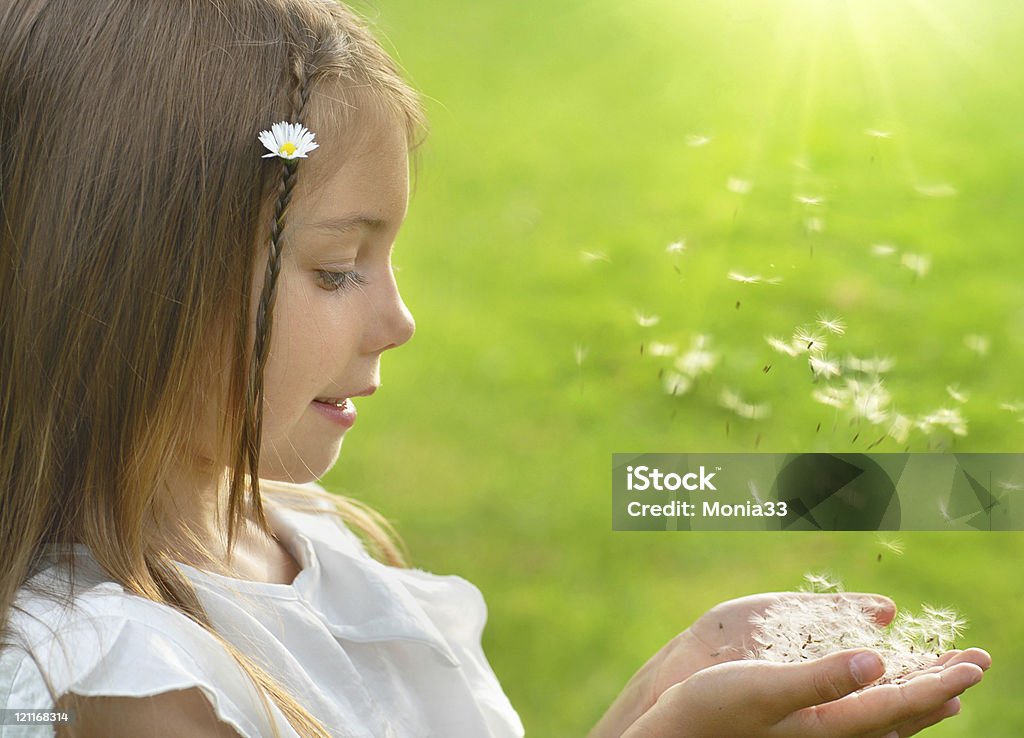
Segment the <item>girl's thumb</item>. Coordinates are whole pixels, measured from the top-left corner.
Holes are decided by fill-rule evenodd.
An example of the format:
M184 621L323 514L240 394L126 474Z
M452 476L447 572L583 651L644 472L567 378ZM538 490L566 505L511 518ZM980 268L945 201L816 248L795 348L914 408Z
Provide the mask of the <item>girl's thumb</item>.
M776 685L778 694L795 710L836 700L873 682L884 674L885 666L877 653L867 648L837 652L813 661L782 665Z

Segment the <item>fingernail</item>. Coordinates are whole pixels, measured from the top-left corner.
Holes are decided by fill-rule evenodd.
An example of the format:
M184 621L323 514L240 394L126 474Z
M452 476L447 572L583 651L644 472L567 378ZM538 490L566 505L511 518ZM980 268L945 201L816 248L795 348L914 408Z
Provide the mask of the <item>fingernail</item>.
M863 652L854 656L849 663L850 672L859 685L864 685L869 684L884 674L884 666L879 656L872 652Z

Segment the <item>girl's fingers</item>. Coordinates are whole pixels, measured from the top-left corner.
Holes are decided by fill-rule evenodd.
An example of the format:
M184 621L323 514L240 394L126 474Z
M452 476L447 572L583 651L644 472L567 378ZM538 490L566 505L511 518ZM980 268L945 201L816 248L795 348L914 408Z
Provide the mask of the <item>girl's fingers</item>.
M789 729L793 734L834 738L844 738L875 733L884 735L887 731L897 731L901 725L927 719L930 714L938 710L946 703L980 681L983 675L981 667L973 663L958 663L934 673L925 674L905 683L876 686L831 702L795 712L780 722L777 727Z
M959 714L961 706L959 697L954 697L946 702L936 710L922 718L908 722L902 725L897 729L896 734L901 738L907 738L914 735L927 728L947 718Z
M834 653L813 661L794 663L772 664L765 683L766 692L780 718L801 709L841 699L879 678L884 672L884 664L877 653L867 648Z

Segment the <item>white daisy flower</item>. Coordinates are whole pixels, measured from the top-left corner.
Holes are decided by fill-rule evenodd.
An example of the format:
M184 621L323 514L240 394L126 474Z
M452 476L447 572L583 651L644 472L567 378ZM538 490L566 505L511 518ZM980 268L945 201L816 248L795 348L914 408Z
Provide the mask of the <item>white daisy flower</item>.
M314 141L314 134L300 124L295 124L283 121L273 124L270 131L261 131L258 138L271 153L265 155L261 158L267 158L278 156L287 160L292 160L298 158L307 158L307 153L319 147Z

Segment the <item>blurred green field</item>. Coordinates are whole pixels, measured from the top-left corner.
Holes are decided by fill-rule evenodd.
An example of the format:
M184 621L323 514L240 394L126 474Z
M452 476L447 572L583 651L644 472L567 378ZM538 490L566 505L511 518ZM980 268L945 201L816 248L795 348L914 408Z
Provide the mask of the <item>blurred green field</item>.
M356 3L427 98L432 133L422 151L416 191L394 257L403 294L419 324L412 343L384 357L382 393L361 403L360 421L325 484L375 506L396 523L420 568L463 575L481 588L491 609L483 646L531 737L583 736L645 658L710 606L729 597L798 586L805 571L830 569L851 589L884 592L912 610L923 602L958 607L970 620L967 642L990 649L996 663L985 682L965 697L963 714L927 733L931 736L1024 736L1022 534L900 534L906 552L895 556L871 533L626 534L610 531L610 469L612 452L872 450L1022 451L1022 410L1006 410L1024 397L1024 289L1024 132L1024 74L1019 61L1024 5L1010 0L794 0L489 2L378 0ZM914 431L899 443L877 426L815 401L807 361L773 352L764 336L787 337L823 312L843 318L847 332L830 337L829 355L891 356L896 364L884 377L893 412L915 420L940 408L959 409L968 433ZM683 354L699 334L720 358L686 395L669 396L662 385L675 357L650 355L651 342L676 343ZM772 411L762 420L741 419L718 403L725 386ZM726 277L729 272L782 278L779 284L742 284ZM931 261L923 275L900 263L908 253ZM639 326L636 315L660 317L654 326ZM879 243L896 251L876 256Z

